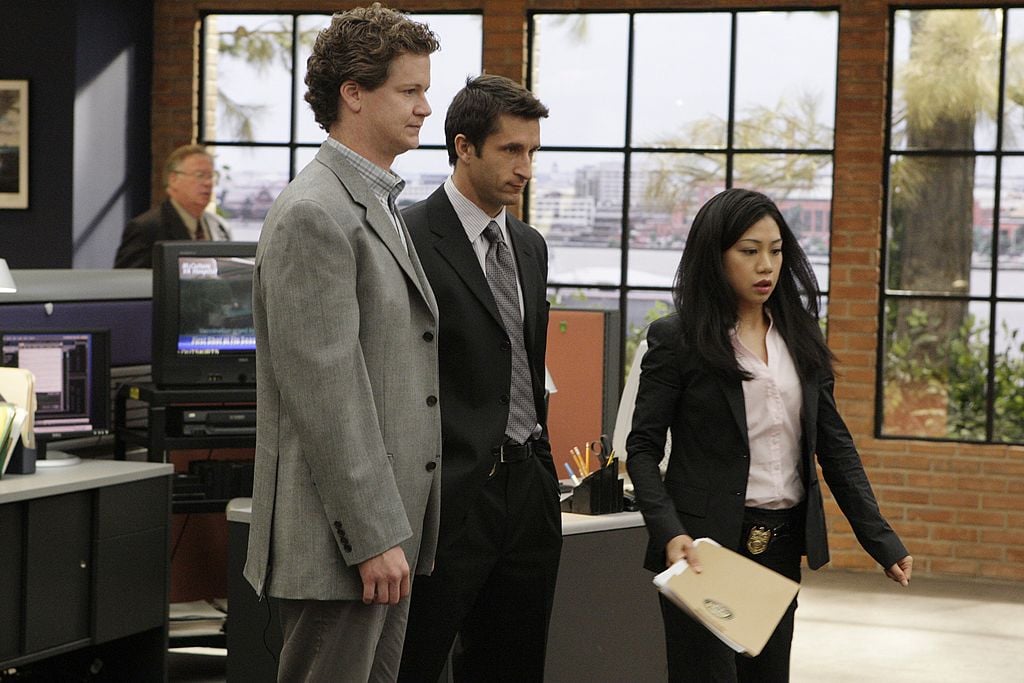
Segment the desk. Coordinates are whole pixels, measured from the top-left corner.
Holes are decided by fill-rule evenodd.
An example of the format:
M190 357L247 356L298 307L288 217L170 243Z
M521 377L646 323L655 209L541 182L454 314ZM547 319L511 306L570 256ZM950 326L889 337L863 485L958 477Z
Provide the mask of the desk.
M87 679L90 664L100 660L104 676L111 680L164 681L167 638L168 556L171 464L85 460L72 466L37 471L30 475L5 475L0 482L0 662L0 670L14 667L39 674L41 680Z
M656 683L667 679L664 640L656 591L651 584L652 575L641 567L648 537L639 511L593 516L562 513L564 540L550 628L545 680L555 683L641 681ZM257 602L254 592L242 577L251 511L251 499L233 499L226 510L229 526L229 595L227 677L229 683L275 681L275 658L281 643L275 611L268 601Z

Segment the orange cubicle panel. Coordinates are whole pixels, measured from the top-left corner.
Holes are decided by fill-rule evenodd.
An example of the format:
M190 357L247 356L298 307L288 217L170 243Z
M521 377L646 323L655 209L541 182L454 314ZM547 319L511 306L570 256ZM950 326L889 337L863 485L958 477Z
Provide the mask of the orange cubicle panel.
M546 364L557 391L549 396L548 424L551 444L558 476L564 479L568 476L563 463L572 463L570 449L577 445L583 452L586 441L597 441L602 433L611 437L619 391L618 311L551 308L549 321Z

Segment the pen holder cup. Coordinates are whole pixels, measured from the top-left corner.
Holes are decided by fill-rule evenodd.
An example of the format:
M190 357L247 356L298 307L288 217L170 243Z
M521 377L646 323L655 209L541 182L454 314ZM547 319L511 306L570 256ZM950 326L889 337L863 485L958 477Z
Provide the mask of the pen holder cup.
M31 448L26 448L20 440L15 447L7 467L4 474L32 474L36 472L36 450Z
M623 511L623 480L618 477L617 467L603 467L585 478L573 490L571 501L571 513L593 515L619 512Z

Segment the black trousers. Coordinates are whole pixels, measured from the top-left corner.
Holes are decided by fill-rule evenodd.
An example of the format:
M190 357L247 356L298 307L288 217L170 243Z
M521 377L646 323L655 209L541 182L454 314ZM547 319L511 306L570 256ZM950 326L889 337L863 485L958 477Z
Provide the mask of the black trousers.
M795 597L761 653L753 658L736 653L704 627L662 596L660 602L665 630L669 680L672 683L786 683L789 679L791 646L797 601ZM801 577L800 568L804 546L803 542L802 511L794 511L790 514L776 515L774 511L754 511L754 519L748 509L744 526L744 542L736 550L745 556L799 583ZM793 520L792 525L785 535L773 540L766 551L753 556L745 547L746 531L750 523L757 521L771 528L777 522L770 517L782 517Z
M409 617L399 676L399 681L435 683L443 670L457 633L462 649L452 655L455 681L543 681L546 644L562 541L557 481L535 457L520 462L499 464L470 508L464 524L454 539L442 539L431 576L417 576L413 584Z

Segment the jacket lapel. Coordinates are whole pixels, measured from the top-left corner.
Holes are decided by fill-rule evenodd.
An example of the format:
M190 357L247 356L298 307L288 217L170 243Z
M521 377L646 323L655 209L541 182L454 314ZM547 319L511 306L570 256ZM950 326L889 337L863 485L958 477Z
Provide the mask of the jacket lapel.
M429 289L421 269L417 270L393 223L382 205L369 189L366 181L351 164L347 162L343 156L325 141L316 155L316 159L329 168L338 178L354 201L365 209L368 228L377 235L386 246L407 276L415 285L423 298L430 306L431 310L436 311L432 296L428 296ZM406 240L410 250L414 249L407 233Z
M489 285L475 253L459 218L447 197L442 184L428 199L428 219L431 232L435 237L434 247L441 257L445 259L467 287L479 300L499 325L503 324Z
M722 379L720 382L735 423L743 440L744 445L749 449L748 431L745 410L744 396L741 382Z

